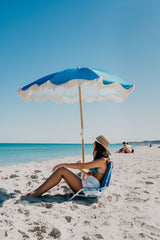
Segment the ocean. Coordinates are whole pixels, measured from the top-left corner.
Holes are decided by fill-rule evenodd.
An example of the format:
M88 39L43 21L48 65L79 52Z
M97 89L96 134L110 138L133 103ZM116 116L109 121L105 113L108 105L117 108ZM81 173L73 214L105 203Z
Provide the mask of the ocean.
M31 162L43 161L53 159L62 158L72 156L81 156L81 144L44 144L38 143L40 144L33 143L35 144L27 143L0 143L0 166L4 166L9 165ZM92 154L93 148L93 144L85 144L85 155ZM122 146L122 144L110 144L109 149L112 152L119 150Z

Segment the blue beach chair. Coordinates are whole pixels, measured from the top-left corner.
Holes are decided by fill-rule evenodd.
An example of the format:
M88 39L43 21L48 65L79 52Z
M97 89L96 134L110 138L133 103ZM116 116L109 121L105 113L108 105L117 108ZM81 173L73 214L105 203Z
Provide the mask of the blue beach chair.
M104 192L104 191L109 185L111 177L111 175L114 164L111 160L110 163L109 163L105 174L103 178L99 188L83 188L81 189L77 192L73 194L71 198L69 198L68 202L69 201L76 197L76 196L86 198L101 198ZM86 193L91 191L93 191L97 193L98 194L88 194ZM86 194L80 194L80 193L82 191Z

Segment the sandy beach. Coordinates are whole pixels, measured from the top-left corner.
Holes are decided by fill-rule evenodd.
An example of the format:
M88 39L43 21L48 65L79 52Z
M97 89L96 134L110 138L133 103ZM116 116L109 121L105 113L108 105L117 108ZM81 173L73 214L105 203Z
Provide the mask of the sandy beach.
M160 148L154 146L152 147L137 147L134 154L123 154L113 153L111 159L114 163L114 167L111 182L109 188L105 190L103 197L99 200L93 199L84 200L79 198L72 201L68 202L68 188L64 181L56 187L48 192L49 196L38 199L34 198L21 199L21 195L33 189L39 185L49 176L54 165L60 162L76 162L81 157L76 157L23 164L0 167L0 240L20 240L29 239L33 240L42 239L60 239L64 240L73 239L80 240L113 239L117 240L126 239L137 240L142 239L149 240L151 239L156 240L160 239L160 189L159 185L160 177ZM93 156L87 156L85 161L90 161Z

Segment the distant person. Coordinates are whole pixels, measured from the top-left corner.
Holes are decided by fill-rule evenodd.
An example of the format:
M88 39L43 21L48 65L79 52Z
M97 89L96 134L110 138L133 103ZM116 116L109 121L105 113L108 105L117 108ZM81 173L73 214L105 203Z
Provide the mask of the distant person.
M131 152L127 147L127 146L126 142L121 143L123 144L123 147L118 151L116 152L121 153L131 153Z
M152 147L152 144L150 142L149 147Z
M130 144L130 143L127 142L126 145L127 150L128 149L130 153L134 153L134 150Z

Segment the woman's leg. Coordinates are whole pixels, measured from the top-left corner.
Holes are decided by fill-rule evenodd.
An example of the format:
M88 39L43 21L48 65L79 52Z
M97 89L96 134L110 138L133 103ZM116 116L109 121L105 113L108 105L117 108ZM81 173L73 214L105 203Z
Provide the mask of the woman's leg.
M83 188L81 179L79 177L69 170L66 168L62 167L58 169L42 184L42 185L33 191L27 194L26 196L39 197L44 193L55 186L60 182L62 178L66 181L67 185L75 192L79 191L82 187Z

